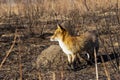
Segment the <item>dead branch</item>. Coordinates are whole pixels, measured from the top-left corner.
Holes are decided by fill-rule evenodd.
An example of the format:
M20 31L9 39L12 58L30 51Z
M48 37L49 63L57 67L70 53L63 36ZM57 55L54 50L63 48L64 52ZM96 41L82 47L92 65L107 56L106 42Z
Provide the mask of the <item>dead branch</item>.
M95 63L96 75L96 80L100 79L98 77L98 70L97 61L96 50L94 48L94 51Z
M17 31L16 29L14 39L13 43L8 51L7 51L6 55L2 61L0 65L0 69L1 69L7 58L11 52L14 47L14 46L16 42L17 35Z
M22 78L22 65L21 61L22 63L21 59L22 61L21 56L21 50L20 46L21 42L20 37L19 35L19 42L18 40L19 44L19 53L18 51L19 59L19 68L20 80L22 80L23 76Z
M100 56L101 60L102 60L102 64L106 75L107 76L107 80L111 80L110 77L110 75L106 67L104 60L102 56Z

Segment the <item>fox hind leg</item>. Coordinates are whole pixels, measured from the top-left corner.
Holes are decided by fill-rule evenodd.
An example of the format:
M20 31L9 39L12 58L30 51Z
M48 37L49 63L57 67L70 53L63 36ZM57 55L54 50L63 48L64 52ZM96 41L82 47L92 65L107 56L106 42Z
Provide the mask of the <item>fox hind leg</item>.
M88 52L90 56L88 63L87 61L88 65L93 65L95 61L94 60L95 58L94 55L95 52L97 56L99 48L100 47L94 47L92 50L88 51Z

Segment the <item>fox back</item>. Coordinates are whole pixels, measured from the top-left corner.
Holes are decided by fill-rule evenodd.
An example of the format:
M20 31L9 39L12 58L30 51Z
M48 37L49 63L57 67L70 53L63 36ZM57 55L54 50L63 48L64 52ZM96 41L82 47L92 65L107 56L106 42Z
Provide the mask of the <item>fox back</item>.
M76 55L79 53L80 54L84 51L86 51L89 55L91 60L92 59L94 58L94 48L97 54L98 52L99 46L98 37L95 31L88 31L83 34L82 34L78 36L71 36L68 31L60 26L58 26L58 27L55 31L53 36L51 37L51 41L58 41L60 46L65 54L67 55L71 55L73 54ZM69 60L69 56L68 57Z
M78 36L71 36L68 31L63 28L62 28L58 26L58 27L55 31L53 36L51 37L51 41L58 41L61 48L64 49L66 46L66 49L72 52L73 53L81 51L85 51L84 50L88 52L92 52L88 50L92 50L93 47L99 47L99 44L97 35L95 31L89 31L85 33ZM66 54L68 54L67 52Z

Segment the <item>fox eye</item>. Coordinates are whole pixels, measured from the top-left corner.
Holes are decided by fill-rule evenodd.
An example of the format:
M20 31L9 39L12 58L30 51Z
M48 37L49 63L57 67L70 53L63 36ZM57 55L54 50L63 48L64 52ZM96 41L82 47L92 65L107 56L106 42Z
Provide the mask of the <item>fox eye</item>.
M55 37L57 34L57 32L55 32L54 35Z
M58 32L53 33L56 35L57 33Z
M53 35L56 36L56 34Z

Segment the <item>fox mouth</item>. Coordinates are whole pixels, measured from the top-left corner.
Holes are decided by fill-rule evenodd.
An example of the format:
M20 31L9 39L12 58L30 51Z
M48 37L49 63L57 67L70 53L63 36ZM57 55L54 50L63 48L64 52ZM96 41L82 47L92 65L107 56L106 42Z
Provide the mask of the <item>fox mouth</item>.
M61 40L57 37L53 38L50 38L50 41L57 41Z
M55 39L51 38L50 37L50 41L57 41L57 39L53 38Z
M50 41L56 41L54 39L50 38Z

